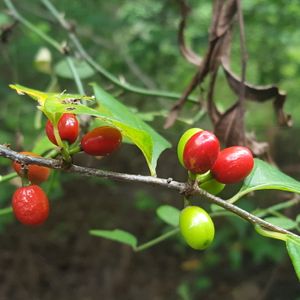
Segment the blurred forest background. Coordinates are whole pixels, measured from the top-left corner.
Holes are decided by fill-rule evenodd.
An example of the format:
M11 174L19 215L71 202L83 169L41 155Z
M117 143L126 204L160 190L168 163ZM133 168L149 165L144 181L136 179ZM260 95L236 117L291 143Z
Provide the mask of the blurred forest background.
M171 191L138 184L120 183L107 180L87 178L55 172L52 180L44 185L52 201L52 212L46 224L38 228L26 228L17 223L10 213L0 213L0 299L65 299L81 300L104 299L220 299L300 299L300 288L282 242L260 237L251 226L235 217L216 219L216 240L208 251L196 252L186 247L179 236L137 255L128 247L90 236L87 230L100 228L107 229L122 228L137 235L142 243L158 235L168 228L155 217L155 209L162 204L171 204L180 208L182 204L181 196ZM178 2L169 0L111 1L92 0L88 1L53 0L52 3L72 21L82 43L91 56L112 74L137 86L182 93L190 81L196 69L180 55L177 40L177 33L180 16ZM293 116L293 128L280 128L277 124L271 102L247 104L246 126L248 131L254 131L259 141L268 141L274 162L285 172L300 181L300 107L299 102L300 80L300 9L299 0L283 1L242 0L245 21L246 43L248 52L247 81L261 85L272 83L288 93L285 110ZM39 90L78 92L63 57L31 31L17 23L7 39L3 37L0 46L0 144L9 143L15 150L31 150L42 133L45 119L39 124L34 101L18 95L7 86L12 83L18 83ZM136 109L138 114L172 143L173 148L164 152L158 163L158 176L171 177L177 180L186 180L186 174L177 161L175 146L181 133L191 126L212 129L210 122L205 112L198 114L198 107L187 107L173 128L163 130L164 119L175 100L140 95L122 91L81 63L87 95L92 93L89 82L96 82L112 93L125 104ZM148 175L146 163L139 150L131 145L124 144L118 152L103 160L87 159L78 154L76 162L109 170ZM211 20L211 0L190 0L191 9L186 36L193 49L201 55L207 49L208 31ZM67 34L39 1L13 1L21 14L60 43L67 39ZM240 202L242 206L250 210L289 199L294 195L270 191L257 193ZM236 100L226 83L224 73L218 72L216 97L219 108L223 109ZM0 185L0 209L9 206L12 194L19 179ZM37 54L46 46L52 58L52 75L46 74L37 63ZM233 37L231 61L234 72L240 73L240 54L238 32ZM0 1L0 33L13 21L7 14L8 10ZM9 160L0 158L1 176L12 171ZM221 196L226 199L237 187L225 189ZM295 211L287 210L286 215L294 215Z

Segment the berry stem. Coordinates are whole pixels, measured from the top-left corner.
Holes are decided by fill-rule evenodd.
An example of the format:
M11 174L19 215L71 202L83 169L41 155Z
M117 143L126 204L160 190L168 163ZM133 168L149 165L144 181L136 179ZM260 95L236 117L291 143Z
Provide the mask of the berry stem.
M63 158L65 162L69 163L71 162L71 158L69 153L68 150L68 143L62 141L58 130L57 124L55 125L53 125L53 132L58 145L60 147Z
M147 249L169 238L177 234L180 230L177 226L176 228L170 231L166 232L166 233L143 244L142 244L134 249L135 252L139 252Z
M21 179L22 187L24 187L30 185L30 182L27 177L22 176L20 177Z
M82 151L80 145L76 145L75 147L71 147L69 150L69 154L72 155L73 155Z

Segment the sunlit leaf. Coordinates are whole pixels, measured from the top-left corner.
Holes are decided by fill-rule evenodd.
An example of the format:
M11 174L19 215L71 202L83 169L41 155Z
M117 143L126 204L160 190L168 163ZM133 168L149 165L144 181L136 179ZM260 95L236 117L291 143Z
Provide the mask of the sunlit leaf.
M152 128L147 124L136 114L129 109L123 104L117 100L111 95L109 94L96 84L93 84L96 100L99 104L99 111L101 114L115 119L115 122L119 122L129 127L142 131L146 134L147 138L145 140L146 144L143 145L143 141L139 141L139 144L135 143L140 149L143 153L147 161L150 170L152 174L155 174L155 170L157 163L158 158L163 151L171 146L169 142L165 139Z
M17 93L21 95L27 95L39 102L39 105L43 106L46 99L49 98L54 98L60 101L64 101L66 102L74 100L72 99L83 100L91 100L95 99L92 97L81 95L76 94L58 93L48 93L29 88L26 87L21 85L15 84L10 84L12 85L8 85L13 89L16 90Z
M100 103L100 109L95 109L81 104L78 100L90 100L94 98L72 94L45 93L31 89L18 85L11 85L11 87L19 93L28 95L39 102L40 108L50 121L56 126L57 123L62 114L67 112L75 114L83 114L93 116L108 124L117 128L122 132L122 135L132 141L142 152L148 165L151 175L157 174L155 170L160 153L170 146L170 143L161 136L129 109L95 84L94 87L98 103Z

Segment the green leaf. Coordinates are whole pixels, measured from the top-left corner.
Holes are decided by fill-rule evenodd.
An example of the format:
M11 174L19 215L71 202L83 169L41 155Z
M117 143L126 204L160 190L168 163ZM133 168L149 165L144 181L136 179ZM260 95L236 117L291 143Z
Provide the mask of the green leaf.
M225 211L225 209L215 204L211 204L210 206L211 212L214 212L212 213L216 212Z
M11 85L10 87L16 90L20 94L26 94L39 102L40 108L50 121L55 125L58 121L62 113L84 114L96 117L108 124L117 128L121 131L122 135L132 141L142 152L150 170L151 175L155 175L156 173L155 169L157 164L157 161L162 151L171 146L170 143L161 136L148 125L144 122L125 106L119 102L109 94L96 85L93 86L100 106L98 110L88 107L77 102L75 104L73 100L90 100L94 98L90 97L70 94L46 93L28 88L18 85Z
M255 159L254 167L252 171L245 179L242 187L236 195L230 199L230 202L234 202L240 198L244 195L253 191L260 190L269 190L267 189L279 190L297 193L300 193L300 182L285 174L278 169L263 161L258 159Z
M44 136L39 137L36 141L32 150L32 152L37 154L41 155L47 151L53 149L54 147L55 146L51 143L46 135L42 135Z
M290 257L295 270L297 276L299 281L300 281L300 238L299 238L292 236L288 236L286 243L287 250Z
M135 236L128 232L123 230L117 229L113 229L115 230L91 230L88 232L92 235L108 239L122 243L130 246L134 249L136 248L137 244L137 240Z
M179 221L180 211L176 208L172 206L168 205L163 205L159 207L158 207L156 211L158 217L166 223L170 225L175 227L179 226Z
M128 128L134 128L136 132L140 132L142 133L139 138L136 138L134 142L140 149L143 153L145 157L152 175L155 175L155 170L159 156L164 150L171 147L171 144L154 130L140 118L123 104L117 100L97 85L93 84L96 100L100 104L99 111L101 114L114 119L116 124L122 124ZM132 140L135 134L133 131L128 137Z
M71 58L72 59L78 74L81 79L85 79L90 77L94 75L96 73L95 72L85 61L77 59ZM54 69L56 74L61 77L69 79L73 79L74 77L65 58L55 65Z
M151 136L145 131L128 125L118 120L113 116L105 115L101 112L87 106L79 104L67 104L59 101L54 97L45 99L47 100L44 103L43 111L54 124L55 120L50 119L55 115L56 116L61 113L70 111L75 114L84 114L92 116L97 117L106 123L117 128L121 131L122 135L128 138L137 146L141 149L147 161L152 175L156 174L155 173L155 169L153 169L150 163L150 159L152 155L152 143Z
M15 90L20 95L27 95L34 99L34 100L38 101L39 104L42 108L44 105L44 103L47 98L52 98L57 100L57 102L63 102L63 101L67 102L73 99L80 100L93 100L93 97L86 96L77 94L57 93L51 93L53 92L48 93L26 87L21 85L15 84L16 85L11 84L9 87Z
M265 222L266 221L272 224L287 230L290 230L296 228L297 224L296 222L291 219L284 217L267 217L269 218L265 218Z

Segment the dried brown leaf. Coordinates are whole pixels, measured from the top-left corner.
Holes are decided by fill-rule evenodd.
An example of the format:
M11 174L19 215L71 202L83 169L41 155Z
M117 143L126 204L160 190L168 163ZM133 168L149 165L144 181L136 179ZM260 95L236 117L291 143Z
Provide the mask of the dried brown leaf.
M224 113L220 117L218 121L215 125L215 133L218 138L227 146L240 145L245 145L246 141L244 127L244 123L243 110L239 102L237 102L232 106Z
M196 54L193 50L186 45L185 38L185 31L187 20L188 15L190 11L190 7L188 5L186 0L179 0L180 7L181 13L181 20L179 26L178 34L178 38L179 48L182 54L188 62L189 62L197 66L199 66L200 65L202 61L201 57Z
M263 102L268 101L274 99L274 108L277 116L278 122L281 126L286 126L290 127L292 124L292 120L290 115L286 114L283 109L284 104L286 99L286 93L278 88L277 86L273 85L269 85L261 86L253 85L247 82L244 83L245 93L245 99L259 102ZM241 82L240 78L231 71L226 58L224 57L222 60L222 66L226 76L226 78L230 87L234 92L234 93L238 95L241 86Z
M201 63L197 72L194 76L188 87L185 90L181 98L175 103L171 109L170 113L166 120L164 127L167 128L171 127L174 123L180 111L184 105L188 97L198 85L200 85L206 77L209 72L213 72L217 70L219 65L221 61L221 57L225 55L229 52L230 42L230 35L231 27L236 10L235 0L229 0L225 1L219 0L214 3L214 14L211 26L211 35L209 43L209 47ZM214 105L212 103L211 107Z

